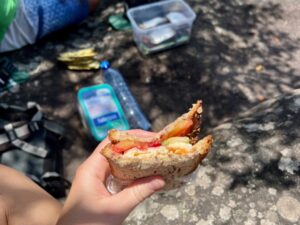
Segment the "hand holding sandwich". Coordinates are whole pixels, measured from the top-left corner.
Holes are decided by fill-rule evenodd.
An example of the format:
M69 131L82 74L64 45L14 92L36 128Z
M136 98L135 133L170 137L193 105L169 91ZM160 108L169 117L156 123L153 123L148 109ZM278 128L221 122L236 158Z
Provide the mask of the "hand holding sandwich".
M100 144L92 154L77 170L70 193L65 203L62 214L57 225L82 225L86 224L93 225L120 225L128 215L137 205L156 191L162 188L165 184L163 180L157 176L148 177L137 180L127 188L117 194L112 196L107 190L105 185L105 181L110 172L110 167L105 157L100 154L101 150L110 142L106 139ZM139 130L131 130L130 133L142 137L150 137L154 135L153 133Z
M141 202L156 191L164 187L165 183L169 184L175 179L192 173L206 156L211 148L213 140L211 134L199 140L199 135L202 116L202 102L198 100L189 111L157 133L138 130L123 131L111 130L108 135L108 139L104 140L97 148L91 156L83 163L77 171L70 193L63 209L58 225L118 225L122 223L130 212ZM106 188L105 181L109 174L111 174L122 182L131 183L128 187L115 195L111 195Z

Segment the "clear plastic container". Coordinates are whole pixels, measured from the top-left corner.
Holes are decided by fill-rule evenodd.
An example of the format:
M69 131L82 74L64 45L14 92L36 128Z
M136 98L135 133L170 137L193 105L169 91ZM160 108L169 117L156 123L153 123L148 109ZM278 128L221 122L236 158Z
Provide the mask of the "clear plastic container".
M128 10L127 14L133 28L134 39L140 50L144 55L159 51L186 43L190 40L192 26L196 16L194 12L186 2L182 0L166 0L168 1L163 1L132 8Z

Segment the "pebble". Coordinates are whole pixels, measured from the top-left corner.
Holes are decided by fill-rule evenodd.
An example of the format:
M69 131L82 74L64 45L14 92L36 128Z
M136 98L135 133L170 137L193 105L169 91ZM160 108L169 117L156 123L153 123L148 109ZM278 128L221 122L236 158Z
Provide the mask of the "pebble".
M274 195L278 194L277 193L277 190L273 188L269 188L268 190L269 194Z
M171 205L167 205L163 207L161 211L161 214L169 220L175 220L179 218L179 212L177 208L175 207L177 206Z
M291 158L282 157L279 162L278 165L278 166L281 171L285 171L291 174L294 174L295 171L299 171L300 162L292 160Z
M283 218L291 222L298 222L298 221L300 217L300 202L296 199L290 196L283 196L278 200L276 204L279 215Z
M190 196L195 196L196 190L195 191L195 186L191 185L188 185L185 189L186 193Z
M250 209L249 212L250 216L254 218L256 217L257 213L258 212L254 209Z
M220 218L224 221L228 221L231 217L231 208L227 207L228 206L224 206L220 209L219 214Z
M237 206L236 202L232 200L230 200L228 204L231 208L236 208Z
M217 196L221 196L224 192L224 189L222 187L218 186L216 187L212 190L212 194Z

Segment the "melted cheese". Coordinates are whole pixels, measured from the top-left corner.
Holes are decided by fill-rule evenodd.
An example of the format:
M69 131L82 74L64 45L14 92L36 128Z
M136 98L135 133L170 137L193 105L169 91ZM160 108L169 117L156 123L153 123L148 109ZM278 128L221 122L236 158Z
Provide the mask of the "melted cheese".
M151 147L146 150L141 150L137 148L133 148L124 153L127 157L141 157L141 158L146 156L147 157L154 157L158 154L167 155L171 153L175 154L182 155L188 154L193 152L192 145L188 143L180 142L174 142L172 143L171 143L167 146Z

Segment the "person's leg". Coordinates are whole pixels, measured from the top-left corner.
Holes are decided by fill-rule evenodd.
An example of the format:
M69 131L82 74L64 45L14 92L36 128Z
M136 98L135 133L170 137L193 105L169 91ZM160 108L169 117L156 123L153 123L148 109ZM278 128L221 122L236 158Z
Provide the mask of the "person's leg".
M0 224L15 225L25 224L36 225L55 225L60 213L62 208L61 204L28 178L22 174L10 168L0 165Z

